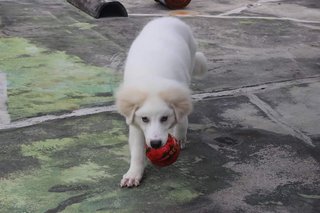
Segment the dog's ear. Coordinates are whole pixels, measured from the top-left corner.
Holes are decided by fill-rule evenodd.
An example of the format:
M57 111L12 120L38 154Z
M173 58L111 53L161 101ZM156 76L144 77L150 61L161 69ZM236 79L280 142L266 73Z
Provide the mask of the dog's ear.
M143 92L138 89L131 87L127 87L121 86L117 92L116 95L116 106L118 111L121 115L125 116L127 124L131 124L133 121L136 110L142 105L145 100L147 96L147 94Z
M175 116L177 122L181 121L184 117L190 114L193 108L192 103L190 90L187 89L182 87L174 87L176 88L171 88L167 90L160 93L160 97L170 106L174 109Z

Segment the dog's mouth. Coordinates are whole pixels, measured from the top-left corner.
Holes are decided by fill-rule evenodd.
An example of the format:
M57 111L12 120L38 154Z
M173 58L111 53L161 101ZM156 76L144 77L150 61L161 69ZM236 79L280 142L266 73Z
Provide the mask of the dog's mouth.
M159 149L163 147L165 144L162 140L158 139L159 140L151 140L147 142L146 140L145 147L148 148L155 149Z

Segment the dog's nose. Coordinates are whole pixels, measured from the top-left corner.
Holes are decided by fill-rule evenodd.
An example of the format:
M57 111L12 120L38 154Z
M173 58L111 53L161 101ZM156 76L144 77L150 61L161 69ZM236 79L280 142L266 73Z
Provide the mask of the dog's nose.
M151 140L150 143L151 147L156 149L161 147L162 141L160 140Z

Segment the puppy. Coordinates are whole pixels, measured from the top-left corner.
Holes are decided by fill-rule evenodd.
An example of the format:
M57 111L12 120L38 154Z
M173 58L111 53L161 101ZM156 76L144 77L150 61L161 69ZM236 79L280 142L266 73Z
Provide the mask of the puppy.
M192 109L191 93L189 89L192 72L202 73L206 71L206 59L202 53L196 51L196 42L189 27L179 19L170 17L164 18L159 18L149 22L134 41L129 51L125 65L124 78L123 82L116 94L116 105L119 113L126 118L126 122L129 126L129 143L131 158L129 170L124 174L120 184L121 187L133 187L139 185L145 168L145 145L155 148L159 148L165 144L169 133L173 135L180 141L183 148L186 139L188 120L187 116L191 113Z

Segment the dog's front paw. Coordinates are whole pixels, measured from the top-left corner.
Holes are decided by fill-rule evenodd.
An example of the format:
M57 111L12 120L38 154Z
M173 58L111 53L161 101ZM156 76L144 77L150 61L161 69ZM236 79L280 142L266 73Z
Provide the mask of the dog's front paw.
M128 187L128 188L132 187L136 187L140 185L140 182L142 178L143 172L139 171L130 171L130 170L125 174L124 174L122 179L120 183L120 186L123 187Z

